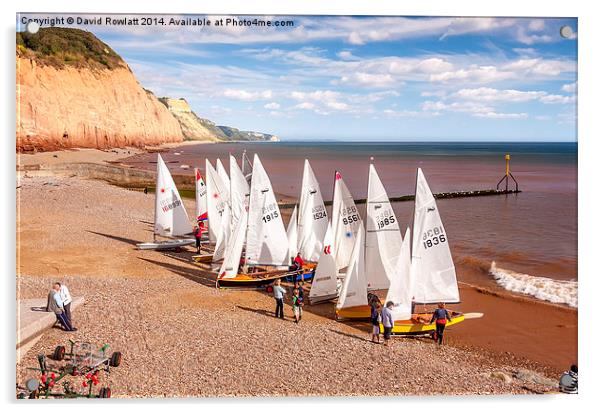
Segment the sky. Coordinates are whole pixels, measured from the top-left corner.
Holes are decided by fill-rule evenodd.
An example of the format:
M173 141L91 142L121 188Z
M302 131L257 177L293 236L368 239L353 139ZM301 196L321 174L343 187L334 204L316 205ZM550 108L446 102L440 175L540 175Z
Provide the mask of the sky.
M164 22L146 26L113 26L90 24L63 24L91 31L123 57L143 86L161 97L185 98L197 115L223 125L274 134L284 140L315 139L379 141L576 141L577 75L577 19L523 18L386 17L346 16L252 16L144 15ZM172 19L203 18L212 22L211 26L185 26L170 24ZM272 27L240 26L243 21L271 22ZM559 33L562 26L570 26L572 33L564 37ZM234 22L223 27L214 24L221 19L225 24L228 17ZM26 14L26 18L42 18L50 15ZM104 19L107 15L85 15ZM116 14L115 18L134 17ZM285 21L285 27L274 25Z

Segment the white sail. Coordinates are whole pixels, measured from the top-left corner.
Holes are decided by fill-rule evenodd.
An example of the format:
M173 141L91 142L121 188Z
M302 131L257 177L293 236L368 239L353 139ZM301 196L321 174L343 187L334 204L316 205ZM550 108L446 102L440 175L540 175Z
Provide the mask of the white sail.
M230 208L226 207L222 216L222 222L221 229L217 237L213 255L212 262L216 262L221 261L224 257L229 240L231 236L230 217Z
M309 295L311 302L317 301L323 298L331 298L337 296L337 276L338 272L333 253L333 235L331 226L329 222L324 239L324 245L319 257L312 283Z
M195 167L195 198L196 202L195 207L195 212L197 221L203 221L208 219L207 214L207 193L205 184L203 180L199 169Z
M349 307L368 305L365 272L364 250L363 239L363 225L360 221L360 228L357 233L352 251L351 258L346 273L342 288L336 305L337 309L341 309Z
M186 234L191 233L192 229L187 213L176 186L168 169L161 156L158 153L157 164L157 168L155 202L155 212L154 233L159 235L168 236L180 236Z
M219 176L216 171L208 160L206 160L206 176L207 198L207 202L210 242L216 242L218 236L222 229L222 218L224 211L228 206L229 196L229 192L222 180Z
M416 191L413 230L412 261L412 276L416 283L414 293L416 302L425 303L448 302L459 302L459 296L455 268L450 251L448 239L434 198L420 167L417 171Z
M411 312L414 283L411 277L411 266L410 229L407 228L400 250L397 263L394 271L390 279L390 284L385 302L394 302L393 313L393 320L406 320L411 318Z
M246 210L243 210L243 213L234 229L226 248L223 261L218 273L220 279L232 278L237 276L244 243L246 234L248 214Z
M234 156L230 155L230 194L231 220L232 230L234 230L244 211L248 206L250 187L241 170Z
M298 244L299 252L304 260L313 262L317 261L323 248L323 240L329 223L327 214L323 199L318 182L315 176L308 160L306 159L304 165L302 184L300 199L298 239Z
M295 258L298 252L297 246L298 242L297 212L297 206L295 206L288 224L287 231L287 235L289 247L289 263L291 263L291 259Z
M366 210L366 269L368 290L379 290L389 288L390 279L395 270L401 250L402 240L398 222L384 187L373 164L370 164Z
M247 233L246 255L249 265L260 264L282 266L288 266L288 258L289 254L288 241L282 218L270 180L257 154L254 158L250 195L248 228Z
M218 174L222 180L226 188L229 190L230 186L230 179L219 157L216 161L216 170Z
M359 212L350 193L339 172L335 172L335 181L334 188L332 220L334 239L335 259L338 270L348 266L359 228L362 222Z

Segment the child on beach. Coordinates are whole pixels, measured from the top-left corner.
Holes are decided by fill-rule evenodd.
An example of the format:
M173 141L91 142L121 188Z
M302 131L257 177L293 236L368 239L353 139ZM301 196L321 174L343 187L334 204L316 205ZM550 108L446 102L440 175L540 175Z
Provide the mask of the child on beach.
M193 233L195 238L196 244L197 254L200 254L200 250L202 234L203 230L203 223L202 221L198 221L198 226L194 228L194 229Z
M298 291L299 301L301 305L299 307L299 320L301 320L302 316L302 308L304 301L304 290L303 288L304 282L302 281L295 283L295 290L297 290Z
M295 288L293 292L292 303L293 312L295 319L295 323L299 323L301 316L303 303L299 295L299 289Z
M388 301L385 306L382 310L381 315L384 331L384 345L389 347L389 342L391 335L393 324L392 309L394 305L392 301Z
M371 320L372 328L371 341L374 343L380 343L379 334L380 336L380 315L381 307L380 303L376 303L375 305L371 306Z
M286 295L286 290L280 285L281 283L280 279L277 279L274 283L273 290L273 294L276 301L275 317L279 317L280 319L284 319L283 300L285 293Z

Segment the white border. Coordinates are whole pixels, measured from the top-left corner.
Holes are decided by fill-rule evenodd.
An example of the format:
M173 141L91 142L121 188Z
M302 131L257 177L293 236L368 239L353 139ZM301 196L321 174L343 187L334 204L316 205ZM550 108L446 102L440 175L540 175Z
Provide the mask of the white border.
M602 290L596 256L602 233L598 211L600 175L598 168L601 136L599 123L593 120L600 117L600 54L601 24L595 2L506 0L495 2L462 0L398 1L354 0L315 0L293 1L264 0L260 2L219 0L214 2L174 0L167 1L147 0L138 4L121 0L103 0L99 2L87 2L71 0L38 1L22 0L18 2L2 2L2 13L4 40L2 44L5 63L1 66L4 89L3 97L2 124L5 128L3 138L3 187L12 192L12 202L5 198L1 205L4 220L1 253L5 269L2 273L5 283L4 314L9 317L3 341L2 378L3 399L9 408L18 406L20 410L48 408L47 404L14 402L14 321L15 213L14 200L15 152L14 45L15 15L16 11L45 12L198 13L249 14L339 14L415 15L579 17L579 69L579 263L580 304L579 350L581 386L579 396L543 397L511 397L363 398L304 399L302 404L297 399L276 399L208 400L130 401L112 402L110 407L119 409L141 404L145 409L164 410L170 402L179 408L212 409L217 406L221 410L277 410L306 409L371 410L377 408L435 408L471 410L505 410L518 407L541 408L547 411L571 409L591 405L596 401L601 370L599 344L600 315L594 312L596 295ZM62 403L52 402L55 408L106 409L106 405L95 402Z

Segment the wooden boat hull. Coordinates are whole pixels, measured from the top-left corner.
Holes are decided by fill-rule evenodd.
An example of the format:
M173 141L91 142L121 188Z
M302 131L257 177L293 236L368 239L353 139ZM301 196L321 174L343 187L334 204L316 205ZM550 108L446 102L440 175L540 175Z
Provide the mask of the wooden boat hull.
M279 271L275 272L259 272L251 274L238 274L236 277L232 278L217 279L217 287L258 287L270 284L276 280L284 278L291 275L288 271Z
M153 242L141 243L135 244L139 250L170 250L196 243L194 239L174 239L166 241L158 242Z

